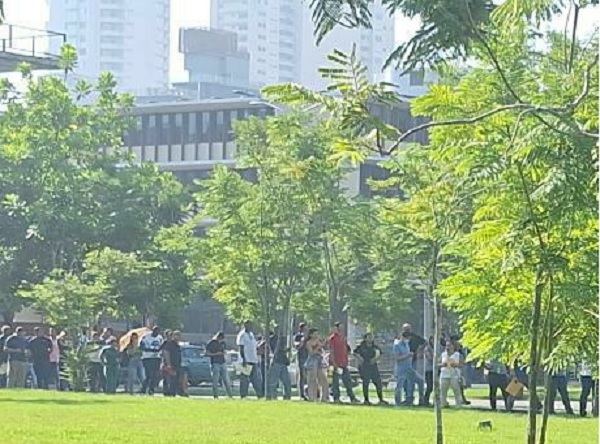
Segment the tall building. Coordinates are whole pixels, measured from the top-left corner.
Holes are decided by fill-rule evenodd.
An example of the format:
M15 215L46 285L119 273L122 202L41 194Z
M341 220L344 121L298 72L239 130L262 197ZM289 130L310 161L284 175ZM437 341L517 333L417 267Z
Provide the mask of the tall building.
M50 0L50 29L65 33L69 42L77 48L79 58L78 67L75 74L94 79L103 71L110 71L118 78L120 90L138 94L147 94L164 89L168 86L169 63L170 0Z
M373 80L387 79L381 71L385 58L393 50L394 40L394 20L387 12L378 0L373 7L373 29L334 29L318 47L315 43L314 28L307 1L291 0L211 0L211 28L228 30L237 33L240 48L247 50L250 55L250 82L258 86L275 83L298 82L315 89L321 89L327 84L318 73L318 68L328 65L326 57L334 48L347 52L351 50L354 42L361 61L366 64Z
M303 39L300 84L322 91L331 81L322 78L317 69L324 67L330 67L334 65L326 57L336 49L349 54L354 46L358 58L368 69L371 81L377 82L389 80L391 73L382 71L385 61L394 48L395 36L394 18L390 16L380 0L376 0L370 8L372 13L372 29L349 29L338 26L328 33L318 46L314 35L314 24L311 17L309 2L303 2L302 33Z
M211 28L228 30L237 33L239 47L250 54L250 80L254 87L268 84L298 81L300 76L300 55L302 44L302 2L298 0L211 0Z

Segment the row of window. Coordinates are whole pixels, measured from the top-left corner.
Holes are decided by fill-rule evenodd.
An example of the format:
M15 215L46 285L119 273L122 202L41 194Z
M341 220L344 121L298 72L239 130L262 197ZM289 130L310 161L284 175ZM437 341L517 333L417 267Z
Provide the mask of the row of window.
M247 118L252 115L263 117L273 114L273 110L269 107L243 109L206 111L179 113L167 113L149 114L136 117L136 127L125 136L125 146L142 146L175 145L203 143L228 142L233 140L232 125L233 121Z

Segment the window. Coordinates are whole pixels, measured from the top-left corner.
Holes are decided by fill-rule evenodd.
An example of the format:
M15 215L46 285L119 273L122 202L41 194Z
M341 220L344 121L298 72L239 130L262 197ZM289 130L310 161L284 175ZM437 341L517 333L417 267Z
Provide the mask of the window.
M122 9L101 9L100 12L100 17L103 18L124 18L124 10Z
M410 86L423 86L424 84L424 70L416 70L410 72L409 83Z
M119 58L123 58L124 56L124 50L120 49L101 49L100 52L100 57Z
M121 63L108 62L104 62L100 64L100 69L104 71L118 72L123 71L123 64Z
M106 31L123 32L124 30L124 25L123 23L103 22L101 23L100 24L100 30L102 31Z
M197 139L196 140L197 135L196 128L196 117L194 113L187 113L184 118L187 119L187 130L186 143L194 143Z
M100 40L101 44L116 45L120 45L124 44L124 37L122 36L101 36Z

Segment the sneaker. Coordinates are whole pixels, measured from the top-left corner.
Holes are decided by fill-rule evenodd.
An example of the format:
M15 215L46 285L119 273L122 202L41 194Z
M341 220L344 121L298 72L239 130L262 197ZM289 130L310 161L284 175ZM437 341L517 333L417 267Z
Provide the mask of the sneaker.
M388 406L389 404L388 402L382 399L380 400L379 401L378 405L384 406Z
M367 406L371 406L373 404L368 400L364 400L363 404Z
M580 417L585 417L587 416L587 412L585 411L580 411Z
M465 400L463 400L463 405L471 405L471 401Z

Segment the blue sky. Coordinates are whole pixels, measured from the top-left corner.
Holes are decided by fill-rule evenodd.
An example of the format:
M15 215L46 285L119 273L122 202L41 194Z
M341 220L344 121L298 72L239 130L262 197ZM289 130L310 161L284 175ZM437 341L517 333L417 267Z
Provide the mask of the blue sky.
M171 0L172 4L171 19L171 62L170 73L171 81L183 81L187 80L183 67L183 59L177 52L177 31L179 27L194 26L210 26L210 0ZM12 23L37 28L45 29L48 20L47 5L51 0L5 0L6 21ZM582 37L591 32L598 23L598 8L586 10L580 19L580 28ZM419 26L417 22L401 17L396 19L396 41L402 40L402 36L410 35ZM551 25L555 28L564 29L565 17L556 17Z

